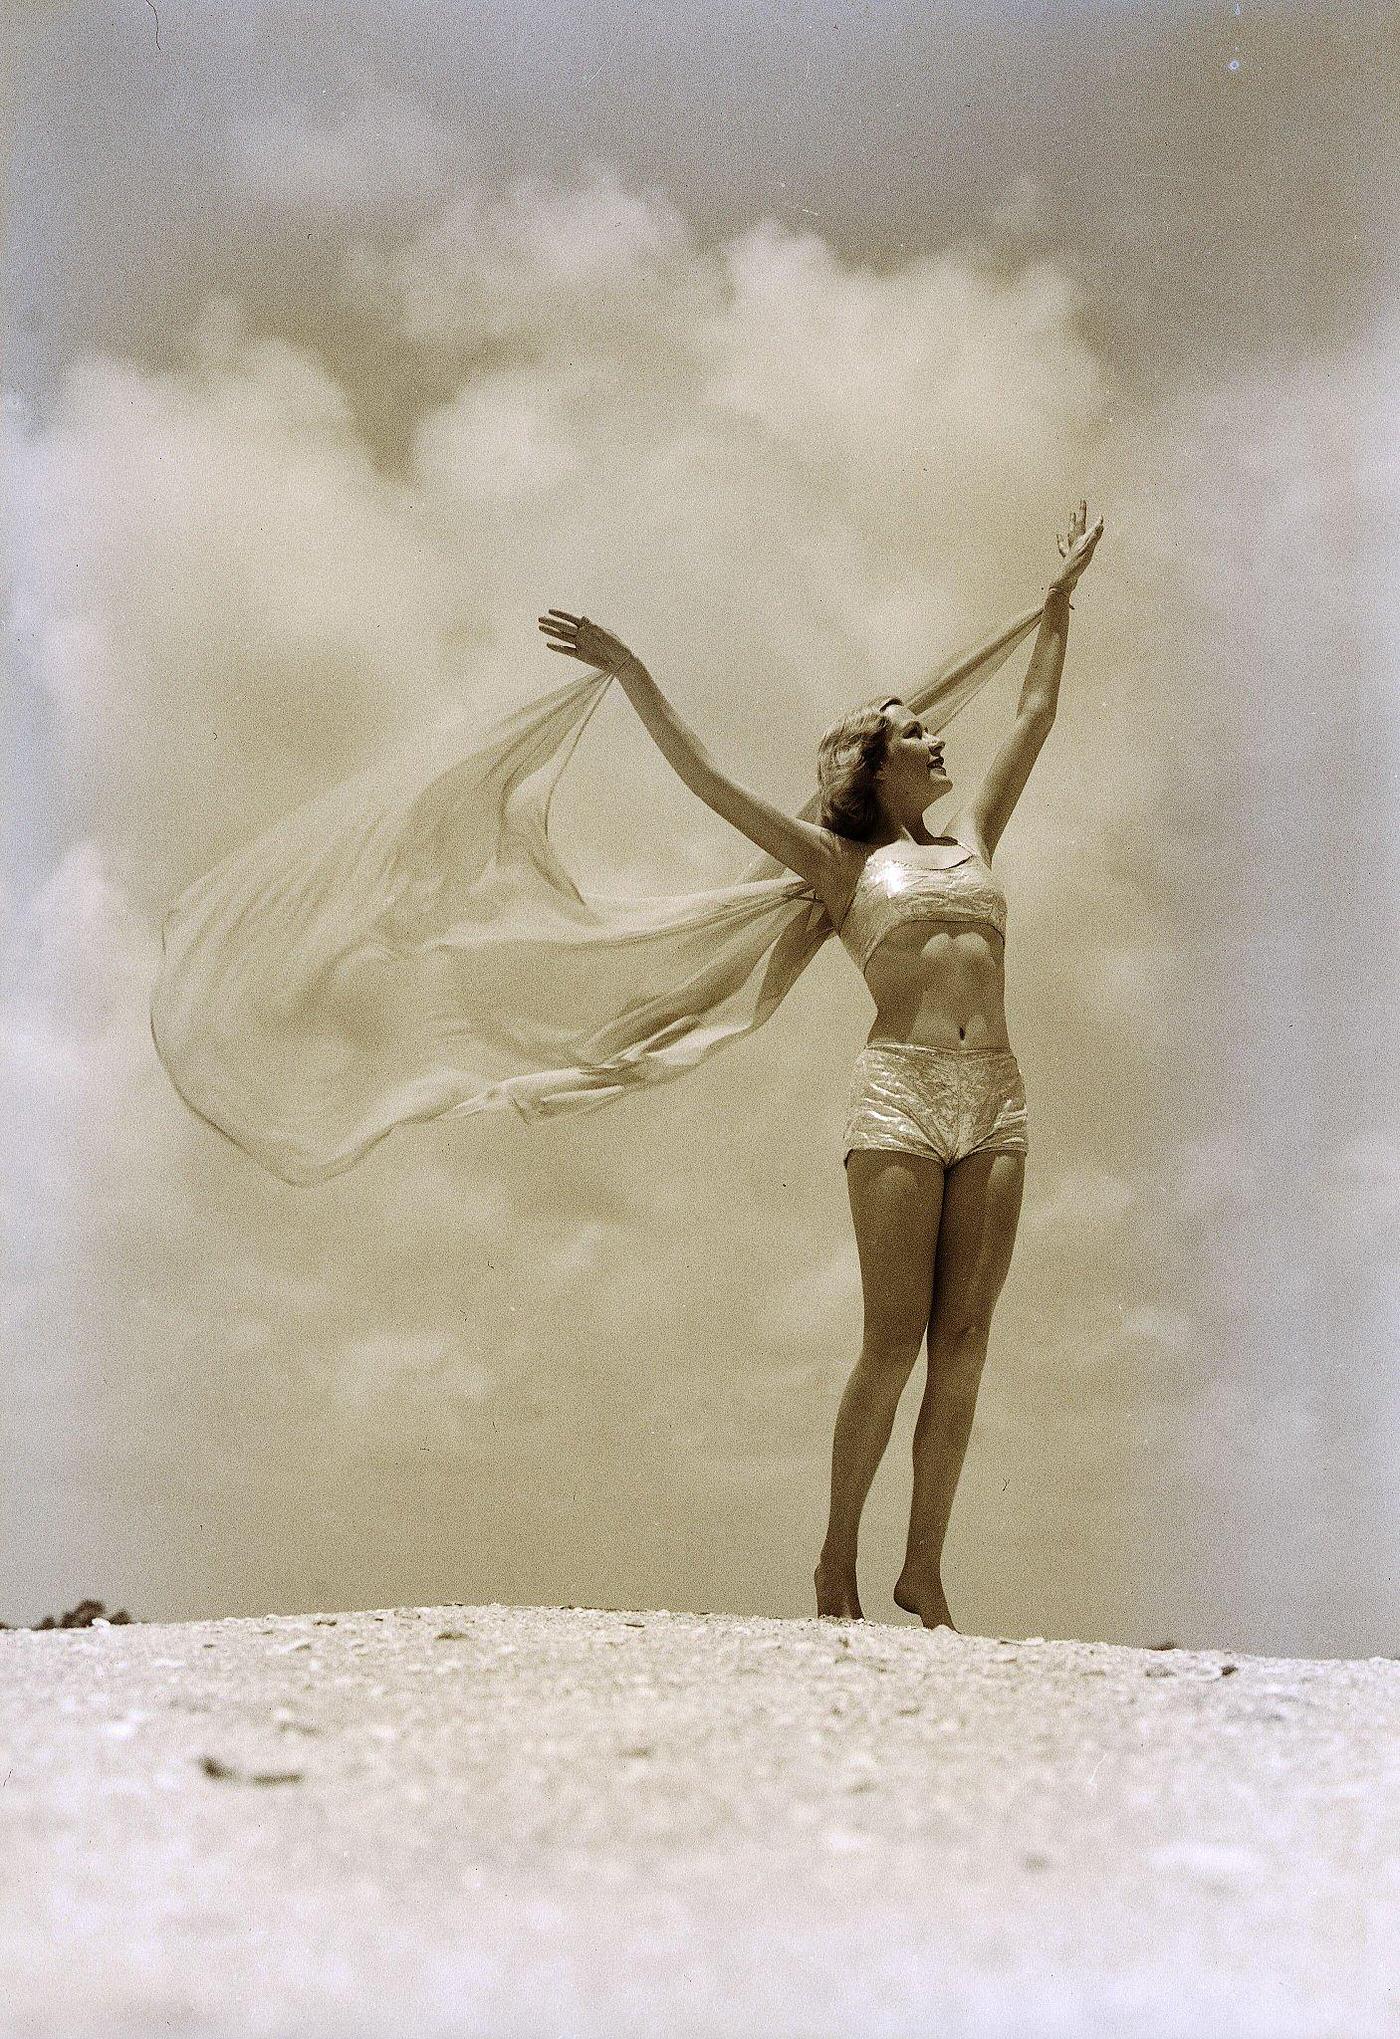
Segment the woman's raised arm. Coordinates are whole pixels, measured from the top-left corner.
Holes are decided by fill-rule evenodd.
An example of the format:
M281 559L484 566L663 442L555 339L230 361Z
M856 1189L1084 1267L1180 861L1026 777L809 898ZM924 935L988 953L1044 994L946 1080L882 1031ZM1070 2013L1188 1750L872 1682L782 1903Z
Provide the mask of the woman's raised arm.
M1093 556L1104 527L1102 516L1087 530L1087 505L1082 501L1071 518L1067 536L1057 542L1064 564L1051 583L1018 705L1018 716L1034 716L1053 722L1057 707L1059 685L1065 659L1070 606L1069 597Z
M1103 519L1087 530L1087 506L1082 502L1072 516L1067 537L1059 542L1064 565L1049 586L1034 649L1023 685L1014 725L966 808L959 811L982 846L981 855L990 860L1009 821L1055 719L1060 679L1065 659L1071 593L1091 559L1103 529Z
M822 892L837 874L843 846L833 832L781 810L725 774L667 700L650 673L621 640L586 617L552 608L538 623L551 648L616 676L663 755L692 792L757 846Z

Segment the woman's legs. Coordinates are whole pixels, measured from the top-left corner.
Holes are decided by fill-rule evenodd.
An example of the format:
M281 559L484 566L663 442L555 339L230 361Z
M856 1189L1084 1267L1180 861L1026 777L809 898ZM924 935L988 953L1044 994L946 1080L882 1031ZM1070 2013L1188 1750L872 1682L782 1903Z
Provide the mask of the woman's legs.
M894 1595L897 1604L919 1615L925 1626L952 1625L941 1579L941 1559L949 1518L969 1439L994 1308L1011 1262L1024 1187L1025 1157L1022 1153L981 1151L958 1160L946 1173L935 1256L932 1305L927 1327L928 1375L913 1439L914 1481L906 1558Z
M944 1171L938 1158L856 1147L847 1162L848 1191L856 1233L864 1301L863 1343L839 1407L833 1442L829 1523L815 1577L819 1614L861 1618L855 1569L860 1518L873 1477L890 1435L899 1400L927 1333L934 1289L934 1243L939 1230Z

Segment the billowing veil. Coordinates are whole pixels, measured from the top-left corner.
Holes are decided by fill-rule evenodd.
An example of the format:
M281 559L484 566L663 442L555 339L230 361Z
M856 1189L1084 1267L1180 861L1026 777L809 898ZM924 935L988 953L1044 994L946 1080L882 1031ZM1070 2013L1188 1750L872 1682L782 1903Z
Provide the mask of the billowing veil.
M399 1124L511 1107L527 1120L600 1107L638 1087L678 1076L765 1023L834 928L824 905L804 879L765 855L728 886L642 900L583 895L556 853L547 831L551 795L612 675L591 670L482 731L466 717L444 734L452 762L425 780L422 740L298 809L191 885L168 910L150 1016L155 1049L189 1107L286 1183L311 1186L344 1171ZM932 731L945 726L1039 621L1037 606L902 696Z

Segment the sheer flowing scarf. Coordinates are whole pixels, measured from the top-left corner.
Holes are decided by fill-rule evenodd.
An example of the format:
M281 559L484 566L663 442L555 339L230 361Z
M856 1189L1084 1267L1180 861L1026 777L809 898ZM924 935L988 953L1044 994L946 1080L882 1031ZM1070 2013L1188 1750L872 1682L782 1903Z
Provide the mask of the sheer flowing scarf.
M178 1092L190 1108L287 1184L316 1185L347 1169L398 1125L510 1108L527 1121L598 1108L641 1086L674 1079L765 1023L834 928L824 905L806 881L766 855L727 886L644 900L584 895L552 846L548 825L551 796L613 675L591 670L484 729L465 716L442 737L453 763L425 774L423 739L303 806L195 881L171 906L162 925L163 958L150 1005L153 1043ZM901 696L932 732L946 726L1040 620L1035 607ZM800 811L809 820L819 809L815 793Z

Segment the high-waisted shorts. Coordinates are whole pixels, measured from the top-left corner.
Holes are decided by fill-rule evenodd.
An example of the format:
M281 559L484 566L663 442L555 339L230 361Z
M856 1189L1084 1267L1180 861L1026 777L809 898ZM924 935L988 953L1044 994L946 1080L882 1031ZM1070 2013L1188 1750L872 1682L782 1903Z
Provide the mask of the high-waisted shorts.
M1009 1050L881 1042L867 1045L858 1056L850 1084L842 1152L844 1165L852 1148L870 1148L936 1157L946 1166L974 1152L1028 1152L1026 1096L1015 1054Z

